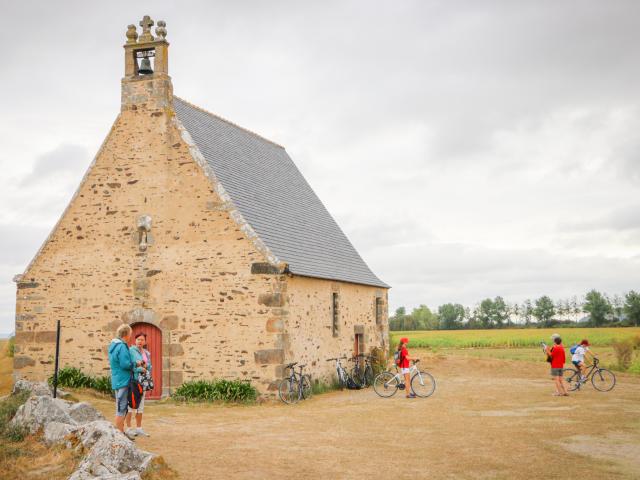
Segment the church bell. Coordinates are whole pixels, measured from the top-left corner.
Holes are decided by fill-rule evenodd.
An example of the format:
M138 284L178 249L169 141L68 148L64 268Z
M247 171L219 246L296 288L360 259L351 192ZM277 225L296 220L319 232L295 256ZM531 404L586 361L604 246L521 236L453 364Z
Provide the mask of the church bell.
M151 63L149 59L145 57L141 60L140 65L138 72L140 74L144 75L153 73L153 71L151 67Z

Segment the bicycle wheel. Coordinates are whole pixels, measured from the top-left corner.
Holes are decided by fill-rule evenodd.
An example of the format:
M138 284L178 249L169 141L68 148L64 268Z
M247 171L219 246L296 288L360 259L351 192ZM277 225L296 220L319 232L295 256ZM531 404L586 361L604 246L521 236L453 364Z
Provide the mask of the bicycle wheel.
M380 396L386 398L393 396L397 392L399 383L397 377L390 372L383 372L375 377L373 384L375 393Z
M367 388L373 384L374 376L373 370L371 366L369 364L365 369L363 378L364 382L364 384Z
M362 387L363 385L363 380L361 371L359 367L355 366L351 369L350 375L351 377L358 386Z
M302 397L303 399L307 399L311 397L312 395L312 387L311 380L310 376L305 374L302 378Z
M424 398L431 396L434 392L436 388L436 382L434 377L430 373L423 371L418 371L411 379L411 388L413 392L417 396Z
M614 388L616 382L616 378L614 374L610 371L606 369L599 368L593 372L591 380L593 387L597 390L603 392L607 392Z
M562 372L562 376L565 382L567 383L569 391L574 391L580 388L580 375L578 371L574 369L570 368L565 368Z
M297 403L300 400L299 395L299 383L297 379L286 378L281 381L278 389L280 398L284 403L291 404Z

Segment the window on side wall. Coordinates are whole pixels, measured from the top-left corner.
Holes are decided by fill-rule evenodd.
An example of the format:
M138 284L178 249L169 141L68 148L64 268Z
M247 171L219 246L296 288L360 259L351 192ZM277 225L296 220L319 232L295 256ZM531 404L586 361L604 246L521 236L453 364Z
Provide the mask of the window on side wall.
M338 337L338 328L339 324L338 315L338 293L333 292L332 295L332 333L334 337Z
M376 297L375 306L376 304L375 316L376 320L376 324L379 325L382 323L383 311L383 302L382 298L378 297Z

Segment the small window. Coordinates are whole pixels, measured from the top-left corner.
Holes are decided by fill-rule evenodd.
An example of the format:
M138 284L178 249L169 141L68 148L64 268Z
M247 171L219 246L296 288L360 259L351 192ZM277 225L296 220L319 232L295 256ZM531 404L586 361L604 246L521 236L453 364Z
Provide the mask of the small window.
M339 324L338 315L338 293L333 292L332 295L332 332L334 337L338 337L338 328Z
M376 324L378 325L382 324L383 310L383 299L377 296L376 301L376 308L375 312Z

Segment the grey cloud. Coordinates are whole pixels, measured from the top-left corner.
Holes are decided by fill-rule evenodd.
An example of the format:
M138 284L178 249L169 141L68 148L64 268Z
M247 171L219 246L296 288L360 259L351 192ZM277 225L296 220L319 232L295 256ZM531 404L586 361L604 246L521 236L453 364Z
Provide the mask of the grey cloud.
M376 273L392 284L391 301L407 305L448 301L472 302L494 294L537 296L550 290L577 294L594 279L607 292L623 291L638 284L637 259L623 259L640 246L632 207L621 209L640 195L640 82L640 67L635 48L640 42L637 1L510 1L390 2L340 1L318 2L189 2L189 8L174 2L127 2L121 0L99 3L74 0L62 3L9 2L3 8L4 27L0 30L3 87L0 91L0 170L0 219L6 241L0 262L10 262L6 272L26 263L40 242L22 245L22 238L44 237L64 208L119 110L119 93L125 28L146 13L167 21L171 51L170 71L177 94L286 146L311 184ZM13 286L0 287L0 309L11 311ZM606 250L614 242L617 249L609 257L585 257L585 252ZM24 34L34 20L46 21L48 28ZM2 314L0 330L10 331L12 320ZM546 252L549 245L557 249L560 236L564 254ZM16 166L35 164L29 177ZM63 144L38 160L44 149ZM32 233L23 229L24 224L35 225Z
M71 173L73 178L77 180L79 172L84 172L88 166L91 158L86 148L78 145L62 144L56 148L38 157L34 163L33 170L21 182L23 186L28 186L39 181L50 181L57 173Z

